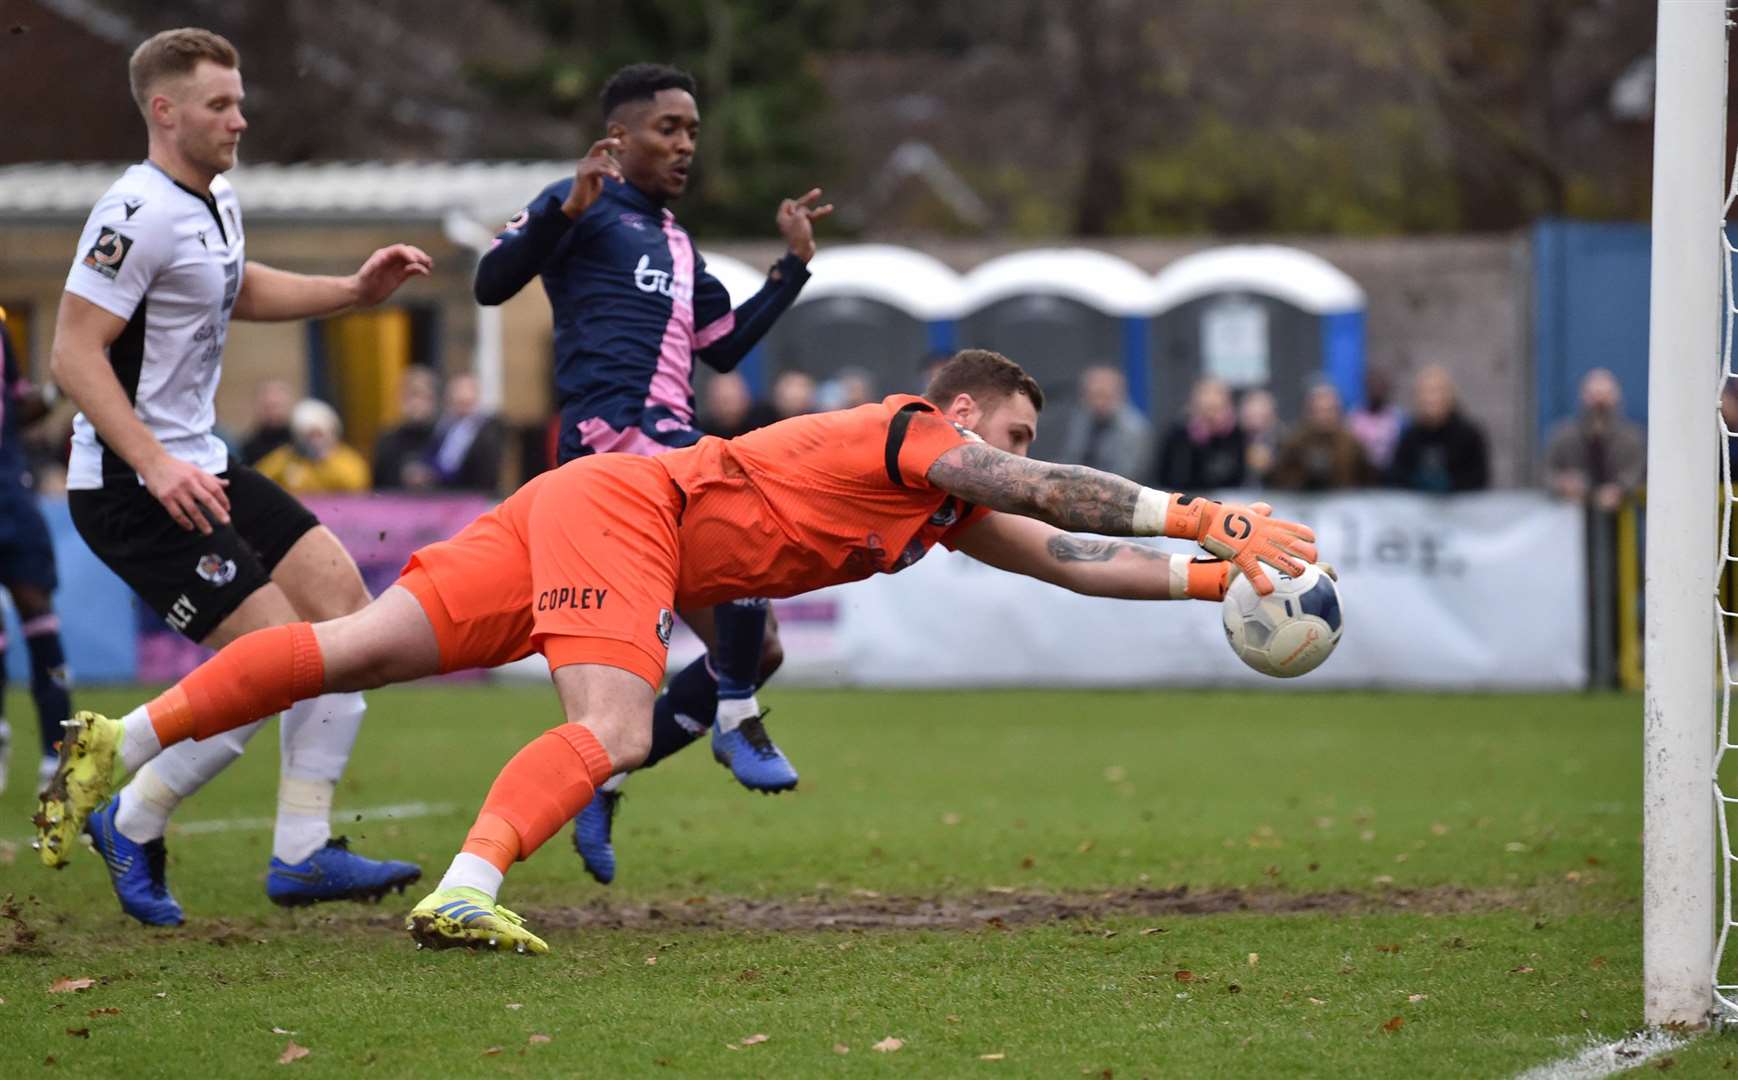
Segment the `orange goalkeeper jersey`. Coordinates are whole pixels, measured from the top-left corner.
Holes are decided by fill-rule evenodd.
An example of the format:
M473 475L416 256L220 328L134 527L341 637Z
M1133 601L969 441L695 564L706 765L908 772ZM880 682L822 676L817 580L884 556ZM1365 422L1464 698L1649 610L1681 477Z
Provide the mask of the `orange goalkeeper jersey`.
M976 437L951 423L919 396L897 395L848 410L793 418L728 441L712 438L656 458L686 498L679 525L680 559L676 604L681 607L704 606L743 596L784 597L902 569L921 558L937 541L951 549L958 533L988 513L930 485L926 474L937 457Z

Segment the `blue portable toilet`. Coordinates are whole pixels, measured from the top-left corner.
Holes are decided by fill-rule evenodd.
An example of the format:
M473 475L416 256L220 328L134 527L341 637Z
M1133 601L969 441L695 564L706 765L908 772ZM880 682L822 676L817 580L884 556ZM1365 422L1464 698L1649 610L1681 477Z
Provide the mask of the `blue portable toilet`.
M1148 321L1153 311L1153 281L1135 265L1119 257L1089 249L1035 249L994 258L969 271L964 277L965 313L960 322L959 346L993 349L1016 361L1038 380L1046 395L1046 405L1032 454L1043 459L1054 455L1078 399L1078 375L1085 367L1108 364L1122 368L1128 380L1130 401L1138 408L1147 408Z
M1365 294L1354 280L1319 255L1280 245L1236 245L1211 249L1179 259L1155 275L1150 382L1162 417L1179 416L1193 382L1204 376L1220 377L1236 391L1264 386L1273 392L1281 416L1289 421L1298 417L1305 389L1316 378L1327 378L1340 392L1348 407L1361 401L1365 356Z
M823 382L843 369L858 368L871 375L877 395L921 391L922 363L930 353L951 349L961 308L962 287L958 273L924 252L894 245L866 244L825 247L810 262L811 279L790 310L775 325L764 342L770 378L785 370L801 370Z

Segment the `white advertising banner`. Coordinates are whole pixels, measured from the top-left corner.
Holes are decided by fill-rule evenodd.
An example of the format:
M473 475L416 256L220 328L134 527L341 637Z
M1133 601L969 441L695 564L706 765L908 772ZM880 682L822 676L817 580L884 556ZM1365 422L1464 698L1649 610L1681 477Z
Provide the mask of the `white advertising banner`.
M1322 556L1338 569L1346 627L1336 653L1317 671L1287 683L1299 687L1575 689L1587 682L1587 608L1582 512L1528 491L1449 497L1369 492L1315 497L1269 493L1280 514L1315 528ZM906 570L776 603L787 660L778 681L785 684L931 687L990 686L1279 686L1242 665L1226 644L1218 605L1198 602L1133 602L1084 597L938 549ZM684 633L672 645L674 663L698 654L698 643Z

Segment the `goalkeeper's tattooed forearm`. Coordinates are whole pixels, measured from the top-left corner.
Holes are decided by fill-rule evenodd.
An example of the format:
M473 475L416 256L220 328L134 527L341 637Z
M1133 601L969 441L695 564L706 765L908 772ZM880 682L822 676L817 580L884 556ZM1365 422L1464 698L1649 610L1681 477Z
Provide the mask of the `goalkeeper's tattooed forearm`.
M1119 554L1124 553L1149 560L1168 560L1169 554L1143 544L1112 540L1089 539L1065 534L1052 536L1047 543L1048 552L1058 562L1109 562Z
M1093 532L1111 535L1131 535L1139 486L1118 476L1082 466L1064 465L1027 459L985 445L971 444L953 448L936 461L927 475L936 486L971 503L999 511L1033 517L1070 532Z

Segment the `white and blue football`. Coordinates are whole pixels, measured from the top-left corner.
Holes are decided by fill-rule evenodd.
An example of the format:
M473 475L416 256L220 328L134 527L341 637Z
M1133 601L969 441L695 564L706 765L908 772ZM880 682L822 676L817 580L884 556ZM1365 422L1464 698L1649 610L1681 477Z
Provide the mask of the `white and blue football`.
M1222 617L1227 638L1235 654L1258 673L1281 678L1296 677L1318 668L1336 648L1343 626L1341 601L1335 578L1320 565L1308 565L1303 574L1294 578L1264 566L1275 587L1270 595L1260 596L1246 577L1236 574L1222 603Z

